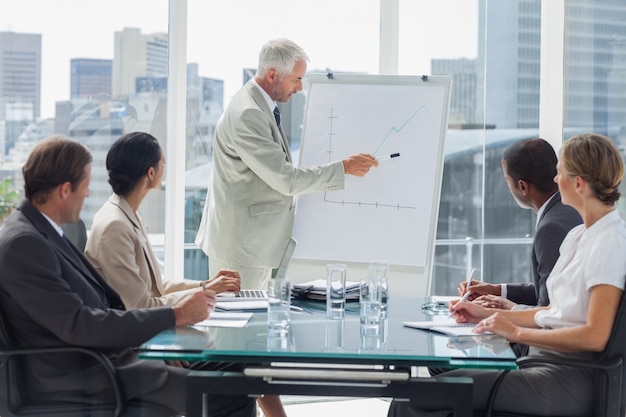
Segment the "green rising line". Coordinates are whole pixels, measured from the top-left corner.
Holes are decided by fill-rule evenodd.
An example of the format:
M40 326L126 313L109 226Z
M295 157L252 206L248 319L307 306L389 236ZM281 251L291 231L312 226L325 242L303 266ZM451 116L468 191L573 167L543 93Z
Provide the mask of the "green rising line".
M393 132L398 133L410 122L415 115L417 115L426 104L425 102L424 104L417 109L398 129L394 126L391 127L391 128L385 136L380 144L372 154L376 155L380 149L384 144L389 137Z

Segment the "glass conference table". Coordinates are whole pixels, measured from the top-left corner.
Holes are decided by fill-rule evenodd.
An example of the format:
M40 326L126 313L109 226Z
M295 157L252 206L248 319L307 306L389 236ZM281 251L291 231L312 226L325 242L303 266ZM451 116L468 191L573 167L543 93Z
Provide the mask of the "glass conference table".
M404 400L427 398L431 400L454 400L454 416L472 416L472 380L468 378L435 377L427 378L417 376L417 367L515 369L515 355L504 338L493 335L451 338L434 332L404 327L403 321L440 320L448 316L446 299L439 297L424 297L406 298L396 297L390 299L388 317L385 321L378 341L366 340L360 337L358 302L348 302L344 320L326 320L325 302L294 300L292 304L300 311L291 311L291 329L287 337L269 338L267 330L267 314L263 311L256 312L244 328L205 327L178 327L165 330L138 348L141 357L146 359L229 362L241 365L237 372L205 371L190 371L187 383L187 417L203 416L203 393L258 396L267 395L308 395L317 396L388 397Z

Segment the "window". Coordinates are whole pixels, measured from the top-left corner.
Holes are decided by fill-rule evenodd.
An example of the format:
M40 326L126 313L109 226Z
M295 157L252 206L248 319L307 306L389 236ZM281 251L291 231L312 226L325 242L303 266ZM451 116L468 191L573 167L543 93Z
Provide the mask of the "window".
M448 74L454 79L435 259L432 292L452 293L470 265L478 267L484 280L495 282L526 279L533 231L534 214L517 208L502 179L499 159L502 151L511 141L539 135L539 65L541 4L540 0L517 0L517 8L496 0L443 0L435 4L400 0L399 29L399 74ZM41 0L14 1L0 17L0 31L0 74L0 112L2 177L13 177L17 187L21 189L19 167L36 141L55 132L66 134L86 144L95 156L91 196L86 202L83 216L88 223L110 192L103 161L111 142L122 134L134 130L149 131L166 144L168 29L168 1L109 2L105 5L89 1L72 5L71 19L62 5ZM210 176L212 138L217 120L232 96L254 73L258 50L267 39L285 36L298 42L310 54L309 70L378 73L380 0L362 0L299 2L280 0L270 9L253 0L236 0L220 3L189 0L187 19L187 104L185 172L185 276L206 277L206 258L193 244ZM570 0L566 3L565 132L592 130L607 134L621 146L625 108L626 25L623 18L626 8L618 2L600 3L590 0ZM164 193L152 191L140 211L149 230L163 243ZM287 120L292 149L298 150L305 93L291 101L293 108Z

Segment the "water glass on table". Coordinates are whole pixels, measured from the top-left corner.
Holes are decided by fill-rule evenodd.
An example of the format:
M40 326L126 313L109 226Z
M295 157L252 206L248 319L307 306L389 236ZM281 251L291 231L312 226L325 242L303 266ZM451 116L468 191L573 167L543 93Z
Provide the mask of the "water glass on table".
M386 260L374 260L370 262L368 269L369 279L377 283L380 294L381 333L381 343L386 344L388 333L388 329L386 325L388 321L388 311L389 289L389 282L390 262Z
M387 310L389 294L389 280L390 262L385 260L375 260L370 262L368 270L371 279L375 280L379 285L381 301L381 307L382 311L386 314Z
M325 324L325 340L324 351L329 352L338 352L343 351L345 347L344 344L345 320L327 320Z
M283 337L289 333L290 323L290 284L288 280L284 278L274 278L269 280L268 293L268 337Z
M327 271L326 305L327 319L335 319L339 320L344 319L345 315L346 295L346 282L347 268L345 264L327 264Z
M382 319L381 300L382 296L380 287L380 283L375 276L370 274L367 278L361 280L360 287L360 348L366 350L375 350L379 348L381 344L381 325Z

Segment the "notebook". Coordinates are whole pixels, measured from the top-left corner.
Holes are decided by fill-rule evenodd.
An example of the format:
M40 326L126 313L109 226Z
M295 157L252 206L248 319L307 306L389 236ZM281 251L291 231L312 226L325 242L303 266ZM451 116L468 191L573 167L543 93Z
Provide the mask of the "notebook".
M238 292L225 292L217 295L217 299L218 303L225 302L233 302L266 300L268 297L267 291L263 289L245 289ZM272 270L272 279L279 278L285 278L287 269L291 260L297 242L292 236L284 252L278 267Z
M252 313L244 313L222 312L214 311L210 314L209 318L195 324L194 326L203 327L244 327L248 322L252 316Z
M227 311L259 310L267 310L269 303L267 299L262 299L238 301L232 301L225 302L218 299L216 306L216 310Z
M435 321L425 321L403 322L403 326L419 329L432 331L455 337L462 336L476 336L493 334L491 332L479 333L474 333L473 330L477 323L458 323L454 320L437 320Z

